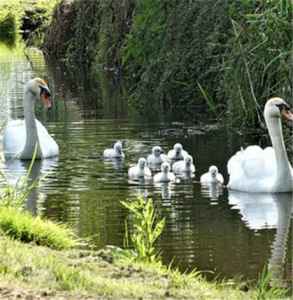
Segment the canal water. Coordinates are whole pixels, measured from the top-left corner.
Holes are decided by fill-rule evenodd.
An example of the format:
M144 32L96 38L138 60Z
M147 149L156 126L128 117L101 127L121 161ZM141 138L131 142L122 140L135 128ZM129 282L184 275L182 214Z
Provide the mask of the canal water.
M1 43L0 48L0 127L5 121L24 117L22 103L24 83L32 77L47 78L54 97L54 109L48 112L38 105L36 109L37 116L60 146L60 155L58 159L45 160L36 162L30 175L38 184L29 197L26 207L33 213L71 226L80 237L88 239L94 247L99 248L109 244L123 246L125 223L127 212L121 205L120 200L135 199L138 195L153 198L158 214L166 219L166 227L158 244L164 262L176 265L182 270L199 269L209 278L229 278L240 275L249 279L256 279L265 265L271 266L275 279L289 281L292 271L292 194L255 194L237 193L218 188L202 189L198 181L200 176L213 164L217 165L227 182L226 164L230 156L242 147L254 142L265 146L268 142L268 137L250 133L243 136L229 126L195 120L191 121L179 120L176 116L165 118L155 114L140 116L128 106L126 94L105 76L101 89L85 84L82 74L77 74L77 82L72 86L67 79L67 74L56 64L46 64L41 52L36 49L26 49L21 45L11 49ZM139 157L146 157L150 153L153 146L160 145L166 153L176 142L180 142L183 146L194 158L196 169L195 178L180 180L173 185L156 186L151 183L139 184L128 180L127 169L137 161ZM8 181L15 184L19 177L27 173L28 163L20 161L5 161L2 156L0 163L0 171L4 173ZM103 150L112 146L117 139L122 141L126 157L123 162L105 161L102 156ZM1 157L4 152L0 149Z

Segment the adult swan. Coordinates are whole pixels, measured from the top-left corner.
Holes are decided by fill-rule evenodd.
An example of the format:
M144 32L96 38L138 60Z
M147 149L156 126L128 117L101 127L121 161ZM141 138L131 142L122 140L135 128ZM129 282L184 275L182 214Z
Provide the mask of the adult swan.
M281 116L282 116L289 120L293 121L293 114L290 112L288 104L281 98L273 98L268 100L265 106L264 113L265 120L273 146L262 149L258 146L250 146L243 150L238 151L235 155L231 157L227 164L228 172L230 176L228 186L229 189L247 192L268 192L272 193L293 191L293 171L288 159L283 138L281 123Z
M4 153L6 159L14 158L28 160L32 158L36 150L36 158L40 159L53 157L59 155L59 149L57 144L49 134L46 129L35 117L35 112L34 110L35 102L42 100L44 105L48 108L51 108L52 104L50 92L46 83L41 78L36 78L27 82L25 86L23 102L24 112L24 120L15 120L9 121L4 131L3 143Z

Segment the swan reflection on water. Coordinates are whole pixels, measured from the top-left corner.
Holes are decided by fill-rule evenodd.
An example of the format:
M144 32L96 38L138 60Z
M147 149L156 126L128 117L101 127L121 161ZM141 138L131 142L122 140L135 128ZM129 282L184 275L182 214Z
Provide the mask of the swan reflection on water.
M292 211L293 193L248 193L232 191L229 191L229 204L233 206L232 209L238 209L243 221L249 229L255 230L259 230L271 228L276 229L276 233L272 247L271 256L269 260L268 265L272 275L272 280L275 285L284 285L284 266L286 258L286 248L290 229L290 225L292 218Z
M220 184L215 182L215 183L202 184L201 187L201 194L204 198L208 198L212 201L218 201L218 199L223 193L223 186Z
M116 170L122 170L124 166L124 159L122 158L104 158L104 162L106 166L114 168Z
M1 168L5 177L4 181L10 185L17 186L21 181L21 179L28 175L28 172L31 164L31 160L23 160L11 159L3 161ZM53 170L57 168L58 164L58 156L50 159L37 160L33 163L28 179L28 183L32 184L40 179L49 180L53 180L53 178L50 178L50 174ZM28 197L26 205L26 209L35 214L37 213L37 201L42 198L40 193L40 189L39 185L32 189ZM1 187L1 181L0 184Z

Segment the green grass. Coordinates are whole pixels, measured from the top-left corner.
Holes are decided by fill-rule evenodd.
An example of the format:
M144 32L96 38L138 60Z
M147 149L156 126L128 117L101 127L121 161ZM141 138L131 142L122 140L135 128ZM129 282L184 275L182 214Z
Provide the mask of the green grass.
M66 249L71 248L77 245L77 242L72 231L64 226L59 224L56 224L48 220L44 220L39 217L34 217L28 213L12 207L0 207L0 232L6 236L28 243L32 242L38 245L46 246L55 249Z
M277 287L272 285L272 275L270 271L265 268L263 270L259 276L256 288L256 298L257 300L276 299L282 299L284 298L286 293L286 289L281 289Z
M207 282L197 275L187 275L167 268L158 263L130 263L126 260L119 260L109 263L96 252L71 250L72 251L56 251L48 248L25 244L6 238L0 238L0 286L5 284L11 287L20 287L37 291L44 289L65 295L68 298L78 295L101 297L113 299L137 299L141 298L156 299L166 299L167 294L174 299L228 299L252 299L253 291L245 293L234 287L214 284Z

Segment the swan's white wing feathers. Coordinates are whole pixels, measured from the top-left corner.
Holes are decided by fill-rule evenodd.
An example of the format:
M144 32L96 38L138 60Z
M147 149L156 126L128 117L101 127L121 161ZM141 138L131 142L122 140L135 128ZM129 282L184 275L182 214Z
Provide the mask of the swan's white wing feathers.
M172 169L175 174L183 173L186 172L190 172L194 173L195 172L195 168L193 164L190 167L190 169L187 169L187 168L184 161L180 160L182 161L178 161L173 164Z
M269 191L271 180L276 172L276 161L274 149L270 147L263 149L258 146L249 146L244 150L240 150L233 156L229 159L227 166L228 172L230 176L228 186L233 189L245 191L251 190L252 188L256 191ZM259 182L257 188L255 186L255 182Z
M217 175L217 179L218 183L223 184L224 182L224 178L222 174L218 173Z
M50 135L45 127L37 120L36 120L38 135L40 146L43 158L47 158L57 156L59 153L59 149L58 145L55 141Z
M25 144L26 140L26 136L25 121L23 120L11 120L7 125L4 131L3 143L4 147L4 153L5 157L10 158L17 158L19 154L23 151ZM43 159L56 156L59 154L59 148L57 144L53 138L49 134L46 128L37 120L36 121L39 141Z
M23 149L25 145L26 138L26 134L24 120L10 120L4 130L3 137L3 143L4 153L5 157L10 158L16 157Z
M207 183L211 181L211 178L209 177L211 177L209 173L207 172L208 173L203 173L205 174L201 175L200 180L201 183Z

